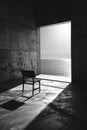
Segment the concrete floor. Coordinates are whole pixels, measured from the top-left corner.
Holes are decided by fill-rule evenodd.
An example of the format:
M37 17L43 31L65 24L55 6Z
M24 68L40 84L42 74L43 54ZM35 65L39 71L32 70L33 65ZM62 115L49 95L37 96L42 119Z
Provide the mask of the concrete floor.
M59 76L55 75L57 76L53 75L42 74L35 76L38 78L47 80L54 81L67 82L71 82L71 74L69 72L69 76Z
M46 130L78 130L87 129L85 128L86 126L87 110L86 99L87 95L86 91L81 91L83 90L78 89L78 87L74 85L69 83L59 82L48 81L42 80L41 83L41 91L42 92L38 93L38 89L35 93L35 97L31 97L31 91L32 87L26 85L25 88L25 93L23 94L21 93L22 85L19 85L0 94L0 130ZM36 88L37 86L39 84L36 84Z

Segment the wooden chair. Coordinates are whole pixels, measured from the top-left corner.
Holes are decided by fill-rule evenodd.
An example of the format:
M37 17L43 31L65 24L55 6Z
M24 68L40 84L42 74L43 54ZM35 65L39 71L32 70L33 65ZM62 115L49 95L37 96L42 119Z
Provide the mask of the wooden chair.
M39 93L40 91L40 79L35 78L36 76L34 71L30 70L21 70L23 79L23 85L22 92L24 92L24 84L31 84L32 86L32 97L34 94L34 90L39 89ZM39 87L38 88L34 88L34 85L37 81L39 83Z

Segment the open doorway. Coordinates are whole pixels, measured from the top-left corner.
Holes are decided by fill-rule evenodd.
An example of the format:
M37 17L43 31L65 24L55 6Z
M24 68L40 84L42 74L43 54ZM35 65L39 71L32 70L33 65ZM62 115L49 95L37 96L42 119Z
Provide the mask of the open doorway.
M41 49L40 47L41 53L41 74L51 75L55 75L61 77L63 77L62 80L66 81L64 80L72 82L71 81L71 21L66 21L68 22L64 22L56 24L44 26L43 25L40 29L40 41Z

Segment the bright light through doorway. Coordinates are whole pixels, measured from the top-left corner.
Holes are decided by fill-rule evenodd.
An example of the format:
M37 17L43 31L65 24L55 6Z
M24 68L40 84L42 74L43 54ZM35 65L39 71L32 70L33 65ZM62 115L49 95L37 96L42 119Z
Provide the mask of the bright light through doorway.
M41 74L52 75L67 77L70 79L71 79L71 21L67 21L69 22L65 22L57 24L50 25L41 27L40 30L40 41L41 49L40 47L41 51Z

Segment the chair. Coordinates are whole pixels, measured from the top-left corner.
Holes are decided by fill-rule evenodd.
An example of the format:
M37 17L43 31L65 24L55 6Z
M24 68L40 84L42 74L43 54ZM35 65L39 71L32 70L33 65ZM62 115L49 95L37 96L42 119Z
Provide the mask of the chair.
M23 85L22 92L24 92L24 84L31 84L32 86L32 97L34 94L34 90L39 89L39 93L40 91L40 79L34 77L36 77L36 76L34 71L30 70L21 70L23 79ZM34 88L34 85L37 81L39 83L39 87L38 88Z

